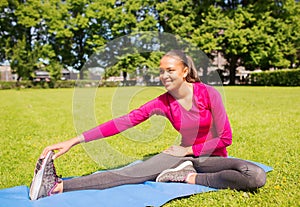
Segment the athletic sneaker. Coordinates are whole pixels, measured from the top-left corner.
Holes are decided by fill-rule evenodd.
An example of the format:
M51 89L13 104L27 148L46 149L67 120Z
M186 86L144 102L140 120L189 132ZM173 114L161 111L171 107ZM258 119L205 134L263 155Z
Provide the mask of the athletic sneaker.
M188 175L188 174L192 173L196 173L196 171L193 166L193 163L190 161L186 161L184 162L175 168L171 169L168 169L161 172L156 179L156 182L185 182Z
M31 200L36 200L43 197L49 196L53 194L53 191L57 185L61 181L58 176L57 176L52 157L53 157L54 153L53 151L50 151L44 159L39 159L37 162L32 182L30 186L30 193L29 195Z

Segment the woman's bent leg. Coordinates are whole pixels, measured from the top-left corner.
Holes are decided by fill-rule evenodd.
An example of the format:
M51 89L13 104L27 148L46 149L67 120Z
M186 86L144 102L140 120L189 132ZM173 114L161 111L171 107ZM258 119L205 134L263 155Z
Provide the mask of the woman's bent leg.
M160 172L166 169L171 168L180 164L184 161L182 158L173 156L163 153L156 155L149 159L143 162L127 167L118 170L114 170L103 172L66 180L63 183L63 192L79 190L96 189L104 189L125 184L129 184L142 183L149 180L154 180Z
M215 188L222 189L231 188L229 189L244 190L253 190L263 186L266 181L266 174L264 170L258 166L250 162L238 159L233 158L213 157L202 157L193 159L194 168L200 173L196 175L195 183Z

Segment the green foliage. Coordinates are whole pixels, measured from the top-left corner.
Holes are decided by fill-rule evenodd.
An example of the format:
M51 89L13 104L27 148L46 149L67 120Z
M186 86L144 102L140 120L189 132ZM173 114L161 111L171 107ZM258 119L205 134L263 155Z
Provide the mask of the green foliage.
M176 34L182 37L190 37L190 36L197 27L194 25L195 21L195 18L197 18L197 14L196 13L198 9L193 1L189 0L175 1L177 0L171 0L167 1L160 1L156 6L157 11L159 16L159 22L164 31L169 33Z
M7 52L12 49L18 40L22 40L23 37L25 32L24 28L20 25L17 24L18 21L16 15L15 16L15 11L19 4L18 0L2 0L0 4L0 16L1 14L0 23L0 55L0 62L4 61L5 60L10 60L10 57Z
M46 88L71 88L84 86L85 87L89 86L91 87L106 86L110 86L110 87L119 85L114 83L108 84L102 84L98 82L100 81L85 80L87 81L81 80L78 84L76 80L53 80L53 79L49 82L42 81L38 82L34 82L29 80L24 80L16 82L10 81L0 81L0 89L27 89L32 88L37 89Z
M28 88L32 88L34 87L34 83L33 85L32 81L27 80L23 80L21 81L16 82L10 81L0 81L0 89L13 89Z
M34 66L36 62L34 60L34 55L32 51L28 50L27 50L25 37L23 37L23 39L18 42L14 47L12 50L13 52L13 54L11 58L11 67L12 71L18 74L19 78L22 78L26 80L30 79L34 76L33 71L34 73Z
M62 67L59 63L53 60L55 56L51 46L47 44L43 45L36 44L31 50L26 50L27 47L25 37L22 40L18 42L12 50L11 67L14 73L17 73L20 79L29 80L35 77L34 70L45 70L50 72L51 77L55 80L60 79Z
M26 79L30 79L34 67L46 62L53 78L60 79L57 69L60 65L65 68L69 66L80 71L89 57L108 42L119 37L141 31L156 31L174 34L195 45L205 52L211 58L215 57L211 55L217 51L224 55L228 63L226 67L230 69L231 82L234 82L235 73L237 66L243 66L251 70L257 68L264 70L271 68L293 68L299 66L300 62L299 52L300 48L300 1L289 0L281 1L225 1L215 0L211 1L205 0L200 1L186 0L155 0L151 1L121 0L117 1L111 0L74 0L70 1L54 0L45 1L33 0L24 1L10 0L2 0L0 6L0 45L0 61L8 60L14 70ZM127 68L135 68L137 61L129 61L119 57L121 61L118 66L128 62ZM148 65L155 65L148 60L151 55L140 55ZM117 66L109 73L114 74L119 72ZM25 66L21 70L21 62ZM83 71L80 77L84 77ZM122 47L120 44L115 47Z
M159 62L162 57L163 53L161 52L151 52L153 53L149 53L151 54L145 58L145 62L144 65L146 65L148 69L148 74L156 76L160 75L159 74L159 69L158 71L159 66Z
M65 80L67 81L63 80L58 80L53 83L53 88L74 88L76 81L74 80Z
M0 89L11 89L16 88L16 83L15 82L1 81L0 82Z
M202 49L205 53L209 55L212 51L219 50L223 49L220 45L220 34L223 32L222 29L226 23L227 19L222 12L221 8L219 7L210 6L208 9L207 13L203 14L202 21L199 27L194 29L196 30L192 33L192 41Z
M122 83L119 81L103 81L100 86L107 87L117 87Z
M235 6L231 5L235 9L224 10L225 5L216 3L214 6L210 6L207 12L202 13L202 17L200 20L200 25L195 31L192 41L205 51L208 54L215 51L221 52L228 62L228 68L230 71L231 83L234 83L235 71L238 66L243 66L251 70L257 68L264 70L271 68L285 68L290 67L294 64L299 64L299 59L296 55L299 48L299 35L300 29L299 22L295 18L300 16L299 4L291 0L282 2L284 4L277 4L273 1L247 3Z
M50 76L55 80L60 80L61 78L62 65L58 62L51 61L51 63L46 66L45 69L46 71L50 72Z
M117 63L106 71L107 75L110 76L119 76L121 71L124 72L132 74L136 74L136 69L144 64L145 60L141 55L137 54L129 54L124 56L118 57L118 59Z
M254 85L276 86L300 86L300 69L295 69L291 70L286 70L268 71L262 72L252 73L250 77L251 79L251 84Z

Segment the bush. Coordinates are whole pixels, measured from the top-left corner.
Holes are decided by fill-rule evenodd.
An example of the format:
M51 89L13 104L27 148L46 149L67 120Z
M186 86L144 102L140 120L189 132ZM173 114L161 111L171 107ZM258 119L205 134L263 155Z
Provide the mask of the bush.
M300 86L300 69L287 69L285 70L268 71L262 72L258 72L252 73L250 77L251 83L251 85L268 86Z
M56 80L51 80L50 82L40 81L32 81L29 80L25 81L18 81L20 82L11 81L5 82L7 81L0 81L0 90L3 89L7 89L34 88L59 88L90 87L116 87L120 86L124 83L120 81L107 81L89 80L60 80L54 81ZM131 80L126 82L126 86L132 86L136 85L136 81L135 80ZM155 82L151 83L150 82L146 84L148 85L152 85L156 86L159 85L159 82Z
M26 88L30 88L34 87L33 83L30 81L21 81L17 82L13 81L0 81L0 89L11 89Z
M16 87L16 83L14 82L10 82L0 81L0 89L11 89Z
M11 89L30 88L72 88L76 86L77 87L99 87L99 81L85 80L78 81L74 80L62 80L54 81L52 80L49 82L42 81L38 82L28 80L26 81L21 81L17 82L13 81L0 81L0 89ZM110 85L113 86L114 84Z
M58 80L60 81L55 81L52 88L73 88L75 86L76 80Z
M100 85L100 86L107 87L116 87L120 85L122 83L119 81L103 81Z

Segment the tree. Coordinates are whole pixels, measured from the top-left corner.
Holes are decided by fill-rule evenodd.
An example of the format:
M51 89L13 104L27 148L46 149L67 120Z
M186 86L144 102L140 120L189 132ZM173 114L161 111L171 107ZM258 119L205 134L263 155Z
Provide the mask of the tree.
M105 18L105 11L107 11L105 4L106 4L112 1L99 1L95 2L87 0L76 0L64 2L60 0L53 0L45 5L45 18L49 27L49 41L56 53L57 60L61 62L66 67L70 66L79 71L85 63L89 55L91 55L97 47L101 46L105 41L104 36ZM80 77L83 77L82 72Z
M114 10L113 12L114 16L111 20L111 33L114 39L121 36L128 35L134 32L141 31L156 31L158 30L154 7L155 5L155 1L144 1L128 0L124 1L120 0L117 0L115 4Z
M158 15L159 25L162 31L165 32L174 34L178 35L183 38L189 38L193 32L195 28L195 19L197 18L198 6L201 6L190 0L184 0L180 1L172 0L167 1L158 1L156 8Z
M244 1L240 4L237 4L238 1L229 1L226 3L218 4L221 6L211 6L203 16L199 27L197 28L192 36L192 40L210 56L213 51L221 51L228 62L227 68L230 70L230 84L235 84L236 67L243 66L250 70L258 68L265 70L271 68L281 68L291 66L291 63L296 61L297 48L299 48L299 21L295 21L299 16L299 8L294 1L288 0L281 4L277 4L273 1L259 2L248 2Z
M18 7L20 3L16 0L2 0L0 3L0 46L1 44L0 51L0 62L6 61L10 59L9 57L10 57L12 49L17 42L17 41L22 39L23 38L23 34L24 28L20 25L18 25L18 21L15 12Z
M29 79L34 76L33 71L35 62L34 60L34 56L32 52L27 50L26 45L26 39L24 36L23 39L19 41L18 42L14 47L12 50L11 65L10 63L13 72L18 74L18 80L22 79Z
M21 48L29 54L41 54L49 65L61 65L65 67L71 66L79 71L89 58L104 45L110 41L123 36L143 31L154 31L170 33L197 46L205 52L212 59L214 51L219 51L226 57L231 74L231 83L234 83L235 71L236 67L242 65L251 70L256 68L267 69L271 67L275 68L292 67L299 65L300 43L299 3L292 0L273 1L235 0L226 1L214 0L184 0L180 1L172 0L153 0L149 1L121 0L72 0L68 1L56 0L41 1L37 0L3 0L0 4L0 42L3 47L0 48L0 61L12 58L17 59L13 52L21 55ZM149 54L140 54L147 64L152 64L148 61L153 57ZM110 48L115 51L124 44L129 44L123 41ZM163 49L180 46L171 42L165 44ZM115 54L111 51L106 53L108 59L114 55L120 58L123 54ZM130 64L136 61L125 60ZM151 43L145 46L151 48ZM45 51L49 49L48 53L38 51ZM40 60L33 64L38 65ZM142 39L138 40L143 44Z
M120 72L128 74L136 74L136 70L137 68L142 66L145 61L145 60L141 55L136 53L137 54L128 54L117 58L118 60L118 62L113 66L106 71L109 77L110 76L116 76L120 75Z

